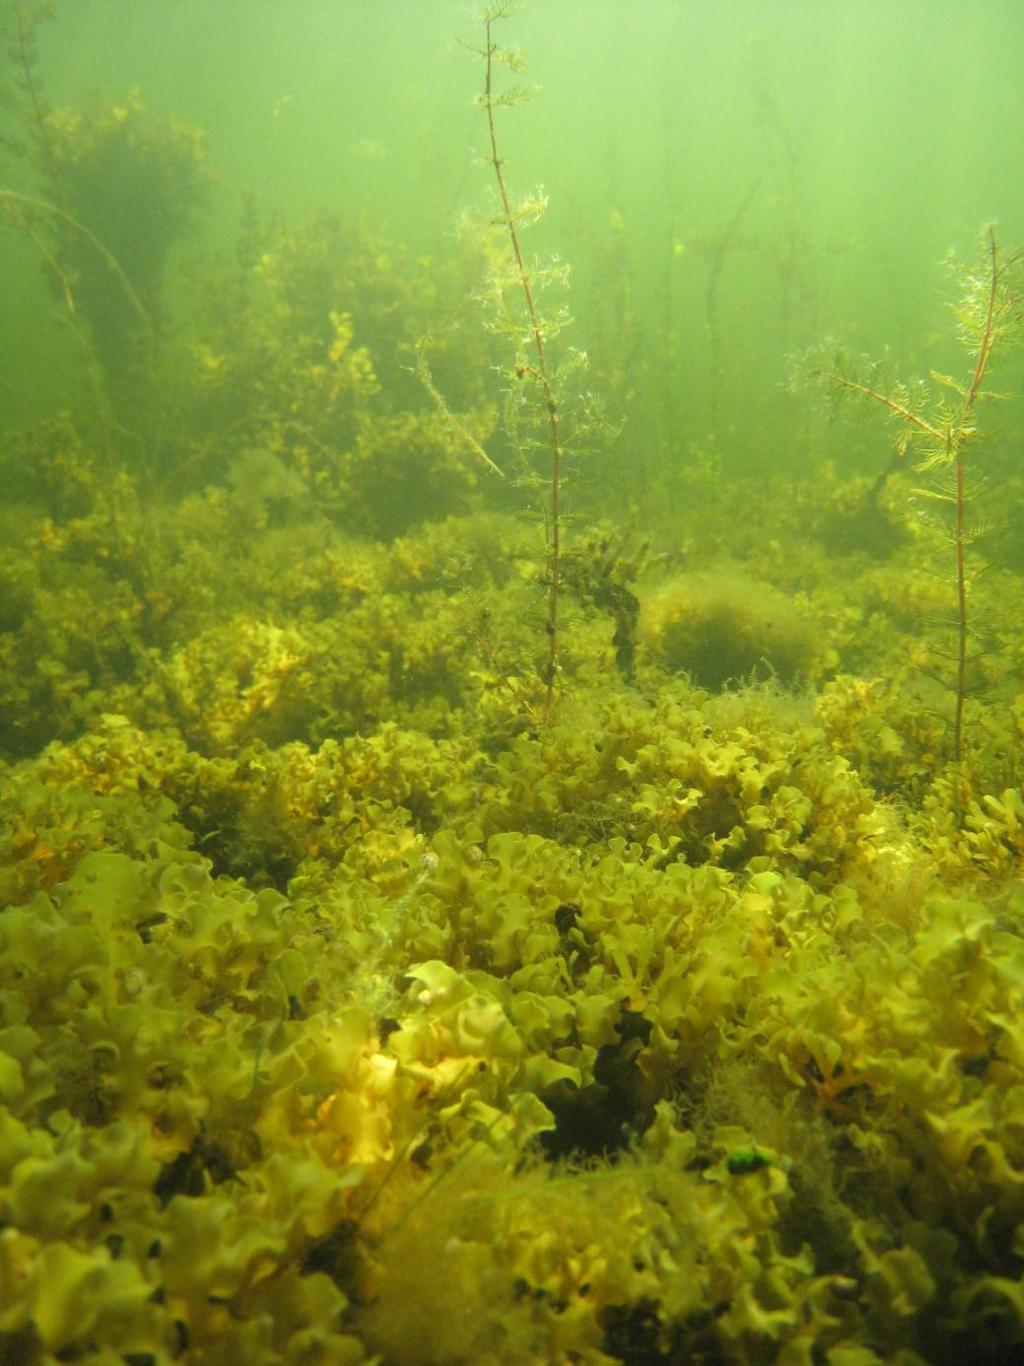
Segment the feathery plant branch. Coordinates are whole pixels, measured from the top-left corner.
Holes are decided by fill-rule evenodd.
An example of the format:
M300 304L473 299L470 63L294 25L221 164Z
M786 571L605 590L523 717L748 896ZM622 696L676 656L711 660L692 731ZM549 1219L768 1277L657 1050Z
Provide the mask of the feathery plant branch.
M53 0L36 0L36 4L24 0L8 0L0 9L0 43L14 74L0 83L0 106L14 113L28 137L28 145L12 134L0 134L0 145L17 159L35 163L45 176L55 196L60 196L61 184L53 149L47 130L46 118L48 110L37 77L39 54L37 32L40 27L56 17L56 6Z

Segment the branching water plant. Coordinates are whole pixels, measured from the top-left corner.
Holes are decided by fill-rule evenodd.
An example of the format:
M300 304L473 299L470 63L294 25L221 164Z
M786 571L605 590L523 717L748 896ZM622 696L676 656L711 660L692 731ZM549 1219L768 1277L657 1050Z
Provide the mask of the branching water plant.
M496 113L529 99L529 92L517 84L497 89L497 70L502 66L518 76L524 69L523 54L496 41L495 26L520 8L501 0L482 9L483 47L472 48L484 61L484 84L478 102L486 117L488 138L487 160L493 170L500 209L500 222L508 243L508 256L496 266L487 292L492 308L489 327L508 336L516 349L507 411L511 437L523 455L529 444L521 423L524 386L533 393L534 412L543 424L549 460L546 505L547 544L545 637L546 653L541 675L544 688L543 716L551 718L559 672L563 554L563 490L566 447L562 395L550 354L550 343L571 320L565 308L544 316L538 303L541 291L550 284L565 282L568 269L557 260L544 265L526 260L522 244L522 230L542 217L547 202L542 188L522 201L513 201L498 140ZM521 300L518 308L507 298L517 292Z
M970 355L970 372L964 383L932 370L931 385L886 381L877 362L866 374L860 373L844 353L829 344L804 359L796 378L811 379L834 397L853 396L883 408L898 425L897 455L916 454L915 470L931 477L927 485L916 492L934 502L941 509L937 527L953 554L955 602L952 692L954 696L952 758L959 767L964 757L965 704L969 693L970 638L973 631L968 608L972 574L968 551L979 534L971 519L973 456L979 438L977 411L983 401L1000 397L984 387L995 354L1018 337L1024 322L1024 248L1008 252L999 245L993 224L984 230L976 267L960 269L963 294L953 309L960 339Z
M0 49L9 69L0 88L0 108L12 116L12 129L0 135L0 149L13 160L35 163L52 188L59 179L52 146L46 132L47 107L38 78L39 53L38 29L56 16L56 5L51 1L9 0L9 4L0 8Z

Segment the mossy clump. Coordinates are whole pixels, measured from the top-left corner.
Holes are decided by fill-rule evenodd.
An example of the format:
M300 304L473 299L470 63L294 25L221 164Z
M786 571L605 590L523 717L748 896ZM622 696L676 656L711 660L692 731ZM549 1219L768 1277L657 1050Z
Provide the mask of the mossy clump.
M553 1361L577 1358L594 1362L691 1360L712 1349L742 1358L764 1337L759 1299L771 1298L779 1320L800 1315L811 1293L806 1256L786 1258L771 1227L792 1198L783 1169L767 1155L759 1172L731 1177L724 1152L713 1168L701 1171L693 1135L675 1130L666 1106L650 1138L611 1170L559 1168L552 1173L530 1163L513 1176L486 1149L471 1154L448 1182L439 1183L383 1243L364 1329L367 1342L388 1360L442 1363ZM818 1278L814 1292L824 1302L841 1293L839 1278ZM760 1279L751 1277L753 1248L761 1259ZM705 1313L711 1299L718 1303L714 1322Z
M673 671L687 673L698 685L718 690L735 681L775 677L788 684L813 672L822 648L808 607L732 565L714 569L680 576L642 589L639 636L649 652Z

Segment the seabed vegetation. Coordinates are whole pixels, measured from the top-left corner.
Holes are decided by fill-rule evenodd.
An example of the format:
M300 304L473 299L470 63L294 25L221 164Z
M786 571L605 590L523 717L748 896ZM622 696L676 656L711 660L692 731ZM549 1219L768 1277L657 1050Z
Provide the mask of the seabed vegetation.
M544 195L519 198L501 149L523 59L502 41L509 7L492 3L468 40L493 195L453 251L414 260L377 225L323 212L296 219L250 207L233 253L190 258L188 327L166 326L168 259L215 188L201 131L151 112L141 94L79 111L46 106L34 44L46 7L14 3L4 31L23 125L22 181L0 189L0 225L29 242L81 353L81 402L3 437L0 576L0 1363L412 1363L1005 1363L1024 1354L1024 691L1020 520L980 524L987 503L1020 508L1022 477L990 461L985 439L1000 363L1024 324L1024 259L989 228L951 283L964 370L917 386L830 343L794 362L794 387L875 409L898 446L884 474L854 478L823 458L809 479L681 459L640 519L622 514L630 429L615 425L616 365L569 346L567 270L528 246Z

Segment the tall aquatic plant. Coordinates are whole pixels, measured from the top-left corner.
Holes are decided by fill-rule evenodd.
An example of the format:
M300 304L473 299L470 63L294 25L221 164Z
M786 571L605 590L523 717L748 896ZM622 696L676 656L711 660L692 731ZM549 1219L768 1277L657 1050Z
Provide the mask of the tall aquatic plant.
M898 426L897 454L916 456L915 469L929 478L918 493L932 501L940 513L934 522L950 552L955 585L955 601L952 691L954 695L952 758L959 766L964 756L965 706L969 691L972 625L969 607L972 568L970 552L979 530L971 515L975 455L981 436L977 414L983 403L998 396L985 387L994 356L1018 337L1024 322L1024 248L1009 252L1000 246L992 224L984 230L975 267L959 269L962 296L953 307L960 341L968 351L969 368L963 382L932 370L930 383L909 385L901 381L886 382L878 362L861 372L845 353L829 344L802 360L797 377L812 380L835 398L851 396L884 410Z
M471 48L483 59L483 89L477 100L486 118L488 145L487 159L494 176L507 253L496 261L487 290L490 329L507 337L515 348L507 410L512 438L524 457L530 444L522 418L541 422L548 459L546 509L547 544L545 633L546 651L541 673L544 690L543 715L551 718L560 666L561 602L563 583L563 490L566 450L562 386L565 376L557 374L551 358L551 343L571 319L565 307L543 314L539 297L549 286L565 284L568 268L556 259L545 264L528 260L523 248L522 231L543 216L547 201L542 189L522 200L515 200L510 190L498 136L497 114L528 99L530 91L515 83L498 89L499 68L520 75L525 63L519 50L501 44L495 36L496 26L519 10L519 6L501 2L487 4L481 12L483 46ZM586 361L580 352L573 352L571 361ZM508 296L519 295L518 307Z

